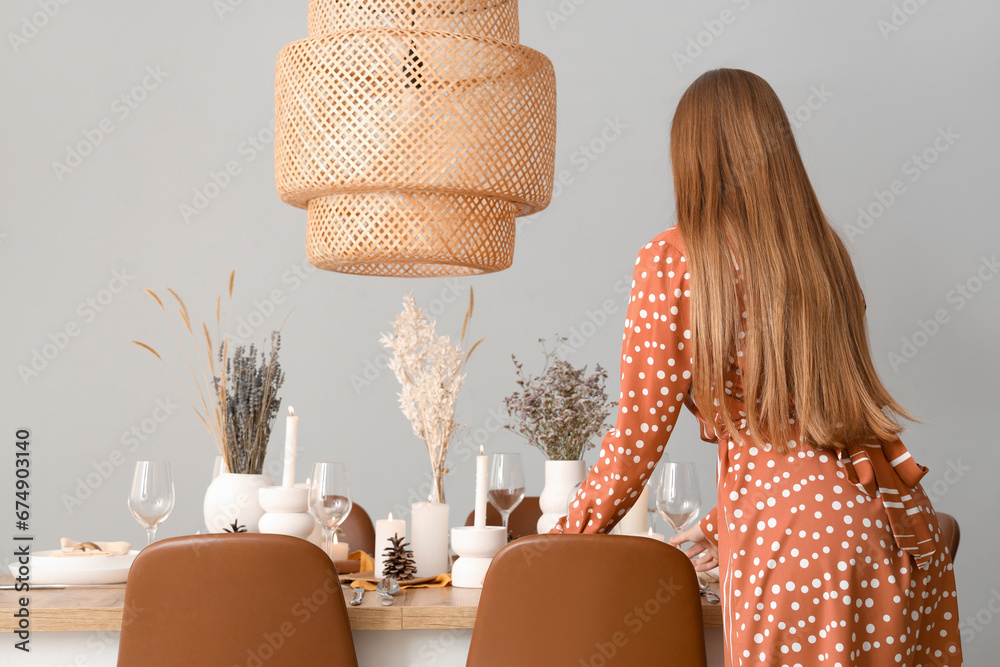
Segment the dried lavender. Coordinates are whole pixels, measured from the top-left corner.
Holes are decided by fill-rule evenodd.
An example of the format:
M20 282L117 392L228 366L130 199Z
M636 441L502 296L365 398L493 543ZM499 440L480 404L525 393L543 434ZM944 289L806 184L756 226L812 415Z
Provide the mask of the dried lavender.
M557 351L566 338L557 337L555 346L551 351L545 348L545 339L540 339L545 355L546 364L541 375L531 376L526 374L522 364L513 356L519 390L506 398L504 403L512 422L505 427L527 439L530 444L541 449L550 460L580 460L585 451L593 447L593 438L608 428L604 423L617 403L609 400L605 388L607 373L598 363L593 374L586 375L587 367L575 368L568 362L558 358Z
M232 473L253 474L261 473L273 423L280 407L281 401L277 394L285 379L278 357L281 343L281 333L276 331L271 334L270 354L259 353L254 345L237 347L230 358L225 357L226 347L220 345L218 357L223 374L213 378L216 394L225 422L224 432L226 437L224 452L228 471Z

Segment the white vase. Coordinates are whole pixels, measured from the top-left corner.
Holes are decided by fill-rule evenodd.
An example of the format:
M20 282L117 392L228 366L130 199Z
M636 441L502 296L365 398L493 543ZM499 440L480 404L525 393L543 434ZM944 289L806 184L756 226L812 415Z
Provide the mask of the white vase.
M203 508L206 527L210 533L224 533L235 520L249 532L254 533L259 532L259 522L264 513L259 501L259 488L272 486L273 482L264 474L256 474L222 473L210 483L205 495Z
M587 464L582 460L561 461L557 460L546 460L545 465L545 484L539 499L539 506L543 513L536 525L538 534L543 534L552 529L557 521L566 514L570 493L587 477Z

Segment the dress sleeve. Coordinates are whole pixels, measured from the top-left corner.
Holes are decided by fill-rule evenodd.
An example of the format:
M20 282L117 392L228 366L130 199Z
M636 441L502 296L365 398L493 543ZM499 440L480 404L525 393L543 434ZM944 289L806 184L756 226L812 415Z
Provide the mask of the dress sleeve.
M568 516L559 520L551 532L570 533L597 533L609 531L633 505L661 456L691 385L692 364L689 304L690 296L690 277L683 253L667 241L655 240L643 248L637 257L624 331L621 360L621 391L615 428L604 437L598 459L570 504Z
M707 540L718 547L719 539L718 534L719 530L718 525L718 508L716 504L700 521L699 524L701 529Z

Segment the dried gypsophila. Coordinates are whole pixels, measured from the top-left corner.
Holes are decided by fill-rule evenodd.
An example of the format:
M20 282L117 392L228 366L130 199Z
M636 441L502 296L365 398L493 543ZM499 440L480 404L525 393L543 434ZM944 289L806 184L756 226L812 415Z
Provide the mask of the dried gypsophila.
M470 287L470 300L463 324L461 338L457 344L452 344L448 336L437 336L435 322L427 318L409 293L403 299L403 310L394 321L392 334L381 334L380 342L393 353L388 366L393 371L401 386L399 397L400 408L411 424L414 434L424 441L430 458L433 480L431 498L432 502L444 502L442 479L448 471L446 467L447 450L453 433L458 426L453 417L458 395L465 378L464 367L472 353L482 340L477 341L467 352L463 351L469 322L473 313L474 297Z
M545 348L544 339L540 339L545 355L546 364L539 376L527 376L521 363L513 356L519 390L505 399L505 405L512 422L505 427L528 440L530 444L538 448L551 460L580 460L585 451L594 446L593 438L609 429L605 422L617 403L609 400L605 387L607 373L598 363L593 374L586 375L586 367L574 368L570 363L559 358L557 352L566 339L557 336L555 346L551 351Z

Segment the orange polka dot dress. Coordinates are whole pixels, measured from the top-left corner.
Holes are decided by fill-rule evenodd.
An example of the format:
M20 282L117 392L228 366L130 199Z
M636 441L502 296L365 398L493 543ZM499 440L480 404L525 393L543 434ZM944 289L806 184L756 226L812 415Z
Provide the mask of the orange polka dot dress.
M732 357L726 392L743 438L730 438L718 413L706 420L691 401L690 279L681 236L674 227L644 246L637 258L622 347L620 404L615 428L604 437L599 457L554 532L608 532L635 502L662 454L683 404L699 418L703 439L718 444L718 505L700 522L703 530L719 547L727 667L770 665L793 667L957 667L962 661L952 557L942 540L934 512L919 483L926 469L914 462L900 441L884 445L855 445L839 453L792 440L784 455L767 443L756 443L739 420L742 399L740 359Z

